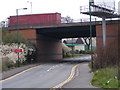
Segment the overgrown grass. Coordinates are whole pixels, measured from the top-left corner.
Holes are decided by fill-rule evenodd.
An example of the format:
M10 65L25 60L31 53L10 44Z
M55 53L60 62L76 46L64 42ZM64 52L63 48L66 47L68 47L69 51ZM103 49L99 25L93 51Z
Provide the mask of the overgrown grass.
M103 69L99 69L95 71L94 72L94 76L91 83L92 83L92 85L103 88L118 88L118 69L115 65L115 67L108 67Z

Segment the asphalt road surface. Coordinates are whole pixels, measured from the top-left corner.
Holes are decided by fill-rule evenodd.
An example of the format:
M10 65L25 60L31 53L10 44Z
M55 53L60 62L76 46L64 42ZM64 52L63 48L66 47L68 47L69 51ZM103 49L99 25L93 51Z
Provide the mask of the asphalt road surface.
M89 55L86 55L88 56L73 58L69 59L65 59L60 62L53 62L43 65L41 65L28 71L17 76L13 78L2 82L2 88L51 88L59 84L68 78L71 72L72 67L78 63L80 63L84 61L90 61L90 59L91 59ZM0 84L1 86L1 81Z

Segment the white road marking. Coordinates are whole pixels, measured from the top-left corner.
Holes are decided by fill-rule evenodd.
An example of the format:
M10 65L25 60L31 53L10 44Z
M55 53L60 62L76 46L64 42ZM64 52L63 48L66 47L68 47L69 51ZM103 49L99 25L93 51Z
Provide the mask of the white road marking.
M63 66L63 64L58 64L60 65L55 65L51 67L47 70L48 72L58 67Z

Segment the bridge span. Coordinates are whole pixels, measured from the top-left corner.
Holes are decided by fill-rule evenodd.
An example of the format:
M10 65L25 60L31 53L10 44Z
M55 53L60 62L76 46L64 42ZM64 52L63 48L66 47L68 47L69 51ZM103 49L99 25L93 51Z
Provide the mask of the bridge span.
M86 37L90 37L90 32L89 28L90 26L90 22L82 22L78 23L68 23L64 24L48 25L27 26L22 26L15 28L17 27L9 27L12 33L13 32L19 31L24 37L32 43L36 44L38 49L38 53L37 58L38 62L40 60L60 59L62 59L62 44L61 39L64 38L71 38ZM106 29L107 33L106 32L107 36L106 42L108 47L110 45L112 47L117 51L118 49L118 40L120 40L120 24L120 20L109 20L111 21L107 21L107 25ZM97 53L102 47L103 49L102 32L102 28L101 21L97 22L92 22L92 37L96 37L97 47ZM116 47L114 47L114 45L116 42Z

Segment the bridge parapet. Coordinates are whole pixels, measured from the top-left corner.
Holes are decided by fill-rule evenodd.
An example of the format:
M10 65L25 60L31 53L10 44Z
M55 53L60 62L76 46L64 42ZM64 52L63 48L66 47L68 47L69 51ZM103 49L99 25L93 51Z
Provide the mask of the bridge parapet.
M90 22L78 22L76 23L65 23L50 25L37 25L33 26L35 25L27 26L23 26L13 27L9 27L9 30L15 30L20 29L18 30L25 29L33 29L46 28L51 28L64 27L78 26L86 26L90 25ZM110 24L115 23L113 24L117 23L120 23L120 20L109 20L105 23ZM92 23L91 21L92 25L102 25L102 21L92 21Z
M79 22L75 23L64 23L51 25L38 25L24 26L10 27L9 26L9 30L13 30L20 29L18 30L23 29L33 29L46 28L60 27L64 27L77 26L86 26L90 25L90 22ZM101 24L101 21L96 21L98 22L92 22L91 21L92 25L96 25Z

